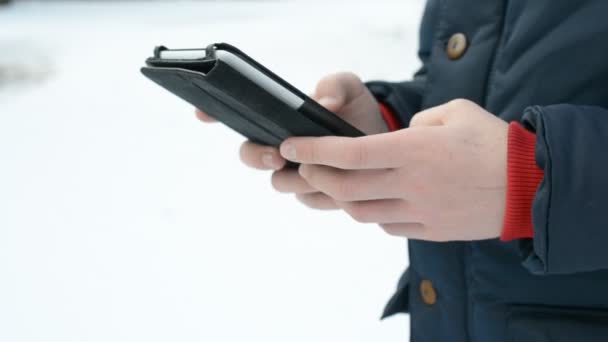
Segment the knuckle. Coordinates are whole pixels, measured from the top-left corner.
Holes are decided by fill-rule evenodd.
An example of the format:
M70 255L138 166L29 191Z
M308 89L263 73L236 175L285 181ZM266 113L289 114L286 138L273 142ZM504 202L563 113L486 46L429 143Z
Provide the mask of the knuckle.
M306 152L307 156L306 160L310 161L309 164L321 165L327 163L327 159L332 157L332 148L333 140L322 137L320 138L316 138L311 140Z
M261 163L263 153L273 153L273 150L263 146L247 141L240 146L239 152L239 156L241 161L248 166L256 168L262 168L264 167Z
M393 236L400 236L399 231L396 227L397 226L386 224L380 224L380 226L386 234Z
M295 196L297 200L306 206L310 208L315 208L314 203L316 202L311 198L312 197L305 194L296 194Z
M462 98L456 98L458 99L451 100L448 104L450 107L455 109L458 108L468 107L472 105L473 103L472 101Z
M298 173L301 177L307 181L312 184L313 184L317 183L315 182L316 172L314 172L314 168L310 165L305 164L301 164L298 169Z
M361 206L355 205L346 210L349 215L356 221L360 223L371 223L371 219L368 210Z
M368 150L361 145L358 145L358 146L356 150L356 165L366 165L369 159L369 155Z
M356 194L355 188L348 181L344 179L339 178L332 181L332 187L333 188L329 189L330 196L339 201L349 201L354 199Z
M417 126L421 123L425 114L423 113L418 113L411 118L410 121L409 125L410 127Z
M304 152L306 153L308 157L307 160L310 160L312 164L318 164L319 162L319 150L318 152L319 147L317 143L315 142L314 142L310 145L310 149Z
M348 168L349 167L356 168L360 166L366 165L369 160L369 154L366 148L361 144L355 144L349 152L344 154L344 162Z
M302 163L309 164L319 164L319 144L314 140L308 142L308 143L298 147L297 151L298 159L302 161Z
M296 198L307 207L312 209L323 210L331 208L331 205L327 202L327 198L321 194L317 193L318 194L296 194Z
M282 193L287 192L284 182L284 174L281 172L274 172L271 177L271 183L274 189L277 191Z

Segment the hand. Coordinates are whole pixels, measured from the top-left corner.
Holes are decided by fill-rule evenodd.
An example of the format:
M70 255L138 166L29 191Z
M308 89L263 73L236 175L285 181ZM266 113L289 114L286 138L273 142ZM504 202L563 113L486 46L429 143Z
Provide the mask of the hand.
M281 153L286 159L302 163L300 174L314 188L326 194L337 204L359 222L379 223L387 233L415 239L438 241L490 239L500 236L505 209L506 185L506 167L508 124L472 102L465 100L455 100L443 105L416 114L410 124L410 128L390 133L356 138L331 137L311 138L290 138L281 145Z
M338 73L323 78L317 85L315 93L312 97L328 109L338 115L343 119L367 134L383 133L388 130L380 112L377 102L373 96L357 76L351 73ZM248 166L262 170L276 170L272 177L272 183L276 190L283 193L293 193L303 203L313 208L320 209L335 209L339 208L333 200L308 184L299 174L297 170L283 169L286 163L285 159L280 154L278 150L272 147L258 145L246 141L241 147L240 154L241 160ZM196 111L197 116L201 121L209 123L215 121L212 117L200 111Z

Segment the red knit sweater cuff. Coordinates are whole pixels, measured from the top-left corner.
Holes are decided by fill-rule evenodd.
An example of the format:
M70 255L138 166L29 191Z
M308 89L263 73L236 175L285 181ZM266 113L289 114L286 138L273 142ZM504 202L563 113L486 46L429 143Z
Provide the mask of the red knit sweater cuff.
M398 118L394 112L386 105L380 102L379 101L379 105L382 116L388 127L389 131L395 131L400 129L401 127Z
M516 239L529 238L533 238L534 234L534 230L532 220L532 205L538 187L544 176L544 172L536 165L535 155L536 135L522 127L519 123L514 122L509 125L508 142L507 167L507 188L506 209L501 238L502 241L510 241Z

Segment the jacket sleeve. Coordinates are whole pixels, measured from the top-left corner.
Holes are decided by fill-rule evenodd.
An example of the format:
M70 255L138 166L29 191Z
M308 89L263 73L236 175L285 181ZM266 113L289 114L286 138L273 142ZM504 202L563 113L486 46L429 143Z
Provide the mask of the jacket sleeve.
M419 33L420 40L418 55L423 65L415 74L413 79L407 81L399 82L372 81L365 83L377 100L390 108L397 116L402 128L408 127L410 119L413 115L421 110L421 104L426 85L427 63L430 58L434 35L439 9L439 0L428 0L424 12Z
M534 238L519 241L524 253L524 265L534 274L563 274L608 269L608 110L598 107L561 104L543 107L531 107L526 110L523 119L523 125L537 134L535 154L536 162L540 168L544 170L544 177L537 190L532 207L532 218L534 229Z

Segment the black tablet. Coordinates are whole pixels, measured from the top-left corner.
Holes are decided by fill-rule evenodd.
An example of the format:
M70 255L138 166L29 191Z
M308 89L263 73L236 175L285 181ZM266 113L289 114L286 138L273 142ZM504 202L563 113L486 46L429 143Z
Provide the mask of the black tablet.
M223 43L209 45L206 49L169 49L163 46L155 48L154 55L146 60L146 66L141 69L142 73L153 81L256 143L277 146L285 139L294 136L324 136L331 135L355 137L364 135L363 133L320 105L312 99L233 46Z

